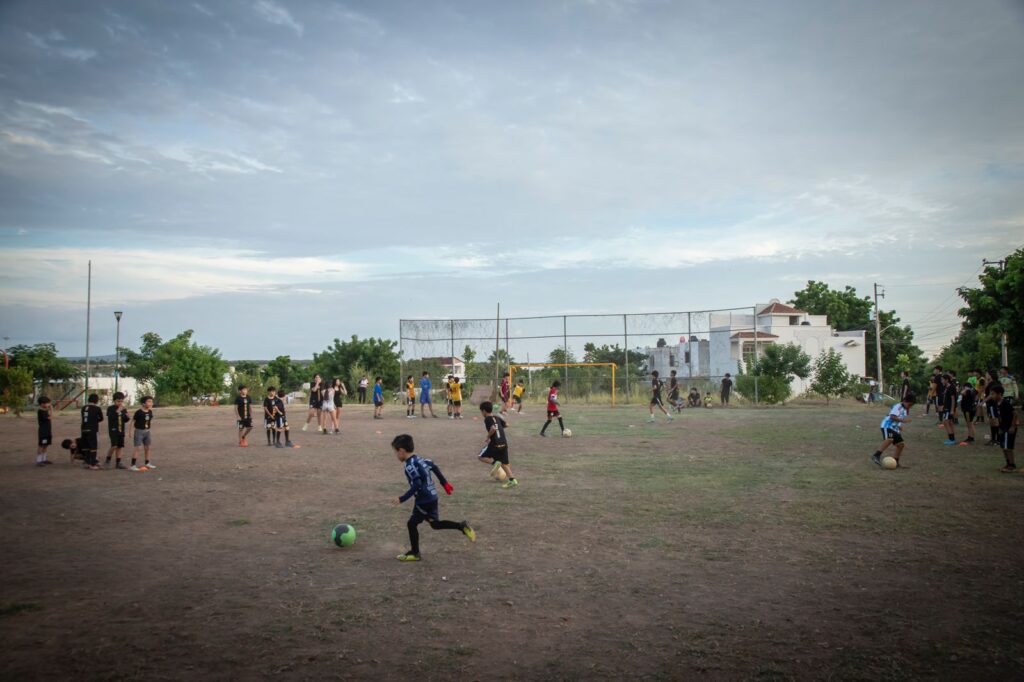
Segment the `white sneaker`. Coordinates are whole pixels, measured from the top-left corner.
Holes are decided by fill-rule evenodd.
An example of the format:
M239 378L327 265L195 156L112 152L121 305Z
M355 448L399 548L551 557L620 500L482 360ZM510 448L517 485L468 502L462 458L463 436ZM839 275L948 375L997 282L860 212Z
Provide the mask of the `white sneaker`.
M130 466L130 470L133 471L137 472L141 470L139 468L137 465L133 464Z
M303 425L301 430L304 432L307 431L308 427L308 423Z
M146 462L145 465L148 469L153 469L157 468L154 464L150 462Z
M647 421L649 423L655 423L655 417L651 416L650 416Z
M672 422L674 418L670 415L666 415L667 417L667 422Z
M319 432L323 432L324 430L322 426L318 426L317 431Z

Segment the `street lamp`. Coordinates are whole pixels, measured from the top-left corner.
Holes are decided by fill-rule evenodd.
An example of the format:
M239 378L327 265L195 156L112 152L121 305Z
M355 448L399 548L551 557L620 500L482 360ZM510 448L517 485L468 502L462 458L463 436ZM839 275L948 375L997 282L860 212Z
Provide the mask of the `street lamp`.
M115 311L114 314L116 321L116 331L115 354L115 394L118 390L119 376L119 349L120 345L119 341L120 323L123 313L122 311Z

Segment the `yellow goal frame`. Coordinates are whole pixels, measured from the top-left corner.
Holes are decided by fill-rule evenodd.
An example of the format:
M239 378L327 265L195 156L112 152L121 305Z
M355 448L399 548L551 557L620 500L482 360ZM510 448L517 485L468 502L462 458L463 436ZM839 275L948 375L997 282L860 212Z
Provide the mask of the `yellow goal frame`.
M567 367L611 367L612 380L611 383L611 402L612 406L616 406L616 377L617 363L514 363L509 366L508 375L509 373L510 391L514 386L514 374L516 370L530 368Z

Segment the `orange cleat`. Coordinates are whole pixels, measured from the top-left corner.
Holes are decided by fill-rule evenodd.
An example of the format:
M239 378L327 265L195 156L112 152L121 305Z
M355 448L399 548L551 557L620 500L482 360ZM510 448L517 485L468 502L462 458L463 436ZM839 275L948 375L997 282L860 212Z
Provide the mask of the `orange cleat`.
M248 443L246 439L242 438L239 442L239 447L244 447L242 448L248 447Z

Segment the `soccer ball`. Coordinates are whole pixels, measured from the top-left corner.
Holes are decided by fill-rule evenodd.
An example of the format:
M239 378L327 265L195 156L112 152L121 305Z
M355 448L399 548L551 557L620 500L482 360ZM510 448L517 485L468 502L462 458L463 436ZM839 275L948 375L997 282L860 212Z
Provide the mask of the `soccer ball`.
M887 456L882 460L882 464L885 469L895 469L898 467L898 463L896 459L890 456Z
M572 432L570 429L566 429L562 432L562 436L565 438L571 438L572 436Z
M499 467L495 472L494 477L499 481L503 482L507 480L507 475L504 470L504 469Z
M331 537L334 543L340 547L348 547L354 544L356 537L356 531L354 527L348 524L339 524L332 529Z

